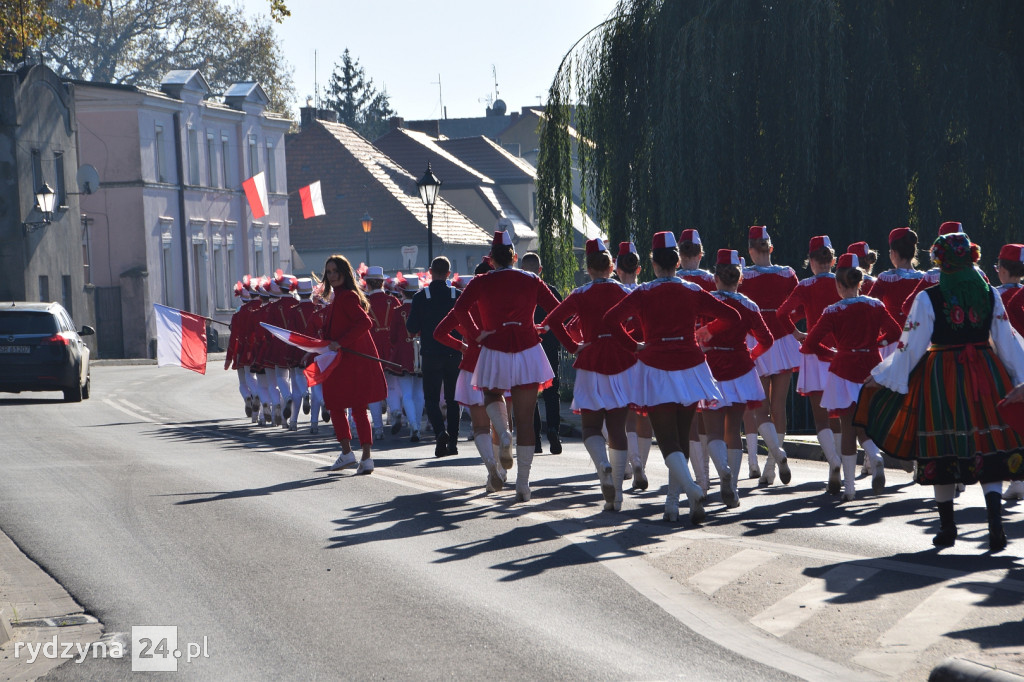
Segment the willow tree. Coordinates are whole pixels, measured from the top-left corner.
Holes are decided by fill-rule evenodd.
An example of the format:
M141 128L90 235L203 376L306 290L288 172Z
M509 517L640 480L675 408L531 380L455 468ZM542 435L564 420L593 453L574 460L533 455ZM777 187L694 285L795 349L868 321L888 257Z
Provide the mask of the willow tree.
M566 257L567 203L575 192L615 242L633 238L643 252L655 231L700 228L708 248L745 248L746 227L766 223L773 232L779 261L800 262L812 234L830 234L837 249L864 238L884 252L887 231L903 224L915 228L927 245L942 220L957 219L991 257L1005 241L1024 241L1020 223L1024 213L1024 3L1012 0L972 3L950 0L792 0L781 3L746 0L622 0L612 19L598 27L567 55L550 88L538 169L538 205L543 253L563 270L551 276L562 281L577 264ZM572 186L573 167L578 168L579 187ZM575 107L574 131L568 123Z

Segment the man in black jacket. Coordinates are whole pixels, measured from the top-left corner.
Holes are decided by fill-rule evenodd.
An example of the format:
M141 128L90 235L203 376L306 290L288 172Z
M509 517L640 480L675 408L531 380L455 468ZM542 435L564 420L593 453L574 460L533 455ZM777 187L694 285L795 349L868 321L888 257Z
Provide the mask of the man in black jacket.
M450 261L442 256L434 259L430 268L432 280L428 287L415 294L412 300L410 313L406 325L409 333L419 333L424 396L426 411L436 437L435 456L440 457L457 454L460 410L455 398L456 382L458 378L461 353L437 342L433 336L435 328L453 307L459 294L458 290L446 281L450 271ZM447 430L439 403L442 386L447 412Z

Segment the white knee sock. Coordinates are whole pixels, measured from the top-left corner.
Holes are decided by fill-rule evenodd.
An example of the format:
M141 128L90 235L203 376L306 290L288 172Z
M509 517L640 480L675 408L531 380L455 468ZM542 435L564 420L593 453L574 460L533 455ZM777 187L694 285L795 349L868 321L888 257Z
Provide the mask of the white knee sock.
M723 440L715 440L709 442L707 448L708 457L714 464L720 479L725 479L727 476L732 479L732 471L729 467L727 446Z
M517 490L522 487L528 490L531 469L534 456L534 445L516 445L517 486Z
M728 463L731 471L733 472L731 484L733 491L738 493L738 481L739 477L734 472L738 472L742 462L743 454L743 450L739 449L729 449L727 452Z
M839 451L836 446L835 437L831 429L827 428L817 433L817 438L821 446L830 467L835 467L840 466L840 458Z
M594 464L602 483L604 483L606 475L611 466L608 457L605 438L600 435L587 437L584 441L584 445Z
M479 434L474 435L474 442L479 454L489 471L493 469L497 466L494 454L493 445L489 433Z
M615 511L620 511L623 497L623 484L625 469L628 458L628 451L609 448L608 453L612 470L612 481L615 488Z
M843 451L842 440L842 433L840 432L833 431L833 439L835 446L835 451L841 455Z
M780 456L779 451L782 450L781 445L781 441L773 423L769 421L758 426L758 430L767 445L769 452L774 453L777 459L785 459L784 451Z
M689 452L690 456L689 460L694 472L694 477L698 485L701 487L702 491L706 493L710 486L709 473L709 465L706 453L699 441L689 441L690 450Z
M855 495L856 458L856 457L855 453L854 455L842 455L842 465L844 485L844 495L850 497Z
M875 467L884 467L884 461L880 453L880 449L872 440L868 439L862 444L865 454L865 459L872 461L872 472Z
M759 468L758 459L758 450L757 433L748 433L745 438L746 442L746 447L748 459L748 464L750 468Z
M627 442L627 452L629 461L634 463L639 466L639 450L638 437L636 432L626 432Z
M508 415L505 403L501 400L497 400L486 405L485 410L495 430L498 434L500 439L504 433L508 433Z
M638 437L638 452L639 462L642 469L645 469L647 464L649 455L652 445L653 439L645 437Z

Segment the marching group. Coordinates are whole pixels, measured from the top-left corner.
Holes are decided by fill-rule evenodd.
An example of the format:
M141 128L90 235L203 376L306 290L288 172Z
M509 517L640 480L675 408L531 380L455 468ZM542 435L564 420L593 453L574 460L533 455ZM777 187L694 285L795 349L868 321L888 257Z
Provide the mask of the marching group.
M386 402L396 434L404 411L413 442L418 442L420 418L425 409L435 437L435 456L456 455L461 409L469 409L475 445L486 469L486 491L502 491L514 466L516 500L529 501L532 459L539 448L537 397L556 380L557 366L540 342L549 333L576 357L572 409L580 415L583 443L595 466L606 512L622 508L624 479L633 478L633 488L647 489L646 464L654 437L670 474L663 518L675 522L684 494L692 524L704 519L713 463L724 505L740 506L738 481L746 450L748 474L764 487L791 479L785 447L786 404L794 372L797 392L809 397L817 438L828 462L827 490L847 502L855 499L858 442L874 494L885 490L883 453L915 463L915 481L933 486L941 524L933 544L950 547L957 536L952 500L965 484L980 483L986 500L990 551L1003 550L1002 500L1024 498L1024 439L1005 422L1013 403L1024 403L1024 286L1024 245L1007 244L995 264L1000 284L993 287L977 265L981 253L956 222L946 222L930 249L933 270L917 270L918 235L906 226L891 231L888 238L891 269L872 277L878 254L860 241L837 257L828 235L811 238L806 263L813 275L800 281L792 267L772 263L773 244L765 225L749 228L746 262L735 249L718 249L712 271L699 268L705 254L698 230L656 233L650 250L654 280L637 284L641 265L635 244L623 241L614 256L599 238L586 243L585 266L590 281L561 300L541 279L535 253L529 268L520 263L508 233L500 231L473 276L450 276L447 258L434 259L427 277L386 278L380 267L354 269L344 255L328 258L320 284L282 274L239 282L234 291L244 302L233 320L225 368L236 368L247 415L255 422L296 429L300 405L311 414L311 433L331 415L341 452L331 470L373 471L372 444L384 435L382 403ZM324 340L338 353L337 367L319 385L307 386L307 353L262 332L261 321ZM354 424L363 457L355 457L350 419ZM769 449L762 466L758 458L758 436ZM549 418L551 451L561 448Z

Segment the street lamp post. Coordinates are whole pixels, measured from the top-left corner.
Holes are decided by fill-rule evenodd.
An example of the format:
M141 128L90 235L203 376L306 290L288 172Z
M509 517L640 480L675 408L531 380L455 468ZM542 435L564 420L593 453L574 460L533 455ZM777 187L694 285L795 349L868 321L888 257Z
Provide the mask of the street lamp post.
M369 235L372 229L372 218L366 210L362 219L362 227L364 232L366 249L366 264L368 268L370 265Z
M428 242L428 265L433 262L433 240L432 219L433 209L441 183L432 172L429 161L424 175L417 183L420 196L427 210Z

